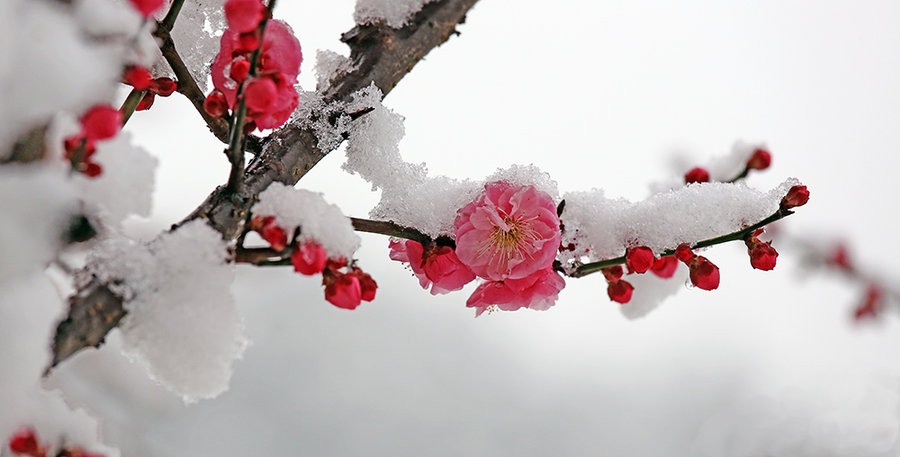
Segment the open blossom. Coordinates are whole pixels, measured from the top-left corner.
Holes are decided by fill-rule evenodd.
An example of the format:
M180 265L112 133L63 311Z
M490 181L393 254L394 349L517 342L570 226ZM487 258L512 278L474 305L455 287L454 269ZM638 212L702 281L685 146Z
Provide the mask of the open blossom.
M538 310L545 310L554 305L558 297L558 293L564 288L565 282L561 275L551 268L539 270L526 277L518 279L509 278L502 281L488 281L479 285L467 301L467 306L476 308L476 316L482 314L488 307L495 305L500 309L506 311L513 311L522 308L528 308Z
M261 129L277 128L285 123L299 103L299 96L294 86L297 82L302 56L300 44L288 25L278 20L269 20L266 26L259 63L254 79L248 83L247 103L248 109L247 118ZM243 66L253 51L258 45L258 40L252 39L252 34L243 34L231 27L225 30L220 41L220 50L213 61L211 74L214 87L224 95L230 108L234 107L239 82L232 79L231 65ZM235 72L235 76L239 76L242 71Z
M501 181L486 184L484 193L476 200L459 210L455 221L456 233L456 253L460 260L478 276L493 281L525 278L540 270L550 267L554 261L561 238L556 206L551 197L533 186L520 186Z
M389 246L391 250L390 258L402 262L408 262L423 288L428 289L430 285L432 295L443 294L462 289L464 285L475 279L475 274L467 267L461 263L454 250L447 246L439 246L432 242L426 247L418 242L410 240L396 241L392 240Z

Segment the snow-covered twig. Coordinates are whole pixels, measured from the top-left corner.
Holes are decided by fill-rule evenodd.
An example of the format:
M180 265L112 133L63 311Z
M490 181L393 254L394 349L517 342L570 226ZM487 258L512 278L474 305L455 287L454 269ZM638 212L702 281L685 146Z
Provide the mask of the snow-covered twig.
M349 70L338 75L324 92L327 101L346 100L356 91L374 83L385 95L431 50L449 39L477 0L442 0L426 4L405 27L398 29L376 24L358 25L341 37L350 48L352 65ZM331 151L319 149L316 134L312 129L288 126L275 133L268 138L261 153L244 172L241 192L227 192L224 187L218 188L191 214L173 230L192 220L203 219L213 228L221 233L226 242L232 243L243 233L247 215L258 194L275 182L293 185ZM122 314L122 298L110 292L107 285L95 280L82 287L70 301L70 312L55 334L53 367L82 348L100 346L104 334L117 326L118 319L97 319L88 311L93 307L103 308L105 316L115 316L117 311ZM97 325L87 325L84 320L96 321Z

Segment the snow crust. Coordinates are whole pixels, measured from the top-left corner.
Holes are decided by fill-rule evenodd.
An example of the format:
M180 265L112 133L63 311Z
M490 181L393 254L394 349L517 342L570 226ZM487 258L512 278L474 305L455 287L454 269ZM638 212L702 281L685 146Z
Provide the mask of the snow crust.
M319 92L323 91L333 79L341 73L350 70L350 58L330 50L318 50L316 56L316 65L314 69L316 74L317 82L316 90Z
M203 93L207 93L210 89L210 63L219 50L219 42L226 25L224 14L224 6L225 0L186 0L171 33L172 38L180 55ZM165 76L174 77L174 74L157 49L156 53L157 59L153 71L155 76ZM163 8L159 15L164 15L168 8Z
M421 10L424 5L435 0L357 0L354 15L354 19L357 24L366 24L383 22L393 28L401 28L408 23L414 14Z
M503 180L514 184L534 185L558 201L557 183L548 175L533 165L516 165L500 170L482 180L460 180L442 176L429 176L425 163L416 164L404 161L400 153L399 144L405 133L403 116L385 107L381 102L380 90L372 86L364 90L359 98L364 101L370 101L373 111L352 122L347 141L345 170L358 175L372 184L373 190L381 190L381 200L370 213L371 218L392 221L404 226L413 227L433 237L443 235L452 236L454 229L453 223L458 210L473 200L481 193L486 182Z
M181 395L185 403L214 397L227 390L234 360L240 357L248 343L243 335L244 325L229 287L234 278L233 266L226 263L227 249L219 233L201 221L193 221L144 245L125 239L109 239L95 247L89 258L87 271L107 283L126 300L124 305L128 313L120 325L124 348L131 357L146 362L150 375L171 390Z
M336 205L328 203L320 193L290 187L276 182L259 195L260 200L251 210L256 215L275 216L277 224L283 228L290 236L298 226L301 230L299 241L316 241L333 257L344 257L349 259L359 247L361 240L354 230L350 220Z
M696 183L663 193L656 194L640 202L607 198L602 190L570 192L562 196L567 203L561 219L565 227L562 240L563 246L573 243L576 247L575 251L566 251L559 256L563 261L584 258L594 261L623 255L626 247L641 245L649 247L657 254L667 249L673 249L682 243L691 243L733 232L764 219L776 211L782 198L790 187L800 183L796 179L790 178L774 189L764 192L749 187L744 184L710 183Z
M676 170L671 178L660 182L653 183L649 186L652 192L657 193L678 188L684 185L683 175L690 170L698 166L708 171L710 175L710 181L725 182L734 178L744 170L747 162L757 148L768 149L766 143L739 141L734 143L728 153L715 156L703 163L696 163L684 158L677 160Z

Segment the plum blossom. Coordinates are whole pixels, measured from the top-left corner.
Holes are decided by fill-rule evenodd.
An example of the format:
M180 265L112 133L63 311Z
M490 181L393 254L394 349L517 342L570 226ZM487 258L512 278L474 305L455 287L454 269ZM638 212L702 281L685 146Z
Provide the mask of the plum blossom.
M549 195L533 186L521 186L502 181L486 183L484 193L473 202L459 210L455 221L456 233L456 252L460 260L478 276L493 281L502 281L508 279L523 279L536 272L550 267L555 259L561 236L555 203Z
M254 122L261 129L278 128L286 122L299 103L299 96L294 86L297 82L302 56L300 44L290 27L282 21L269 20L266 27L256 76L248 82L248 119ZM212 64L212 78L214 87L224 95L230 108L234 107L238 84L232 77L231 66L236 62L243 62L258 45L258 40L248 38L253 34L242 34L233 28L229 28L224 31L220 43L220 50Z
M459 260L454 250L447 246L439 246L435 243L430 243L425 246L418 242L410 240L398 241L392 240L389 245L391 249L390 258L402 262L408 262L423 288L427 289L431 286L431 295L443 294L461 289L475 278L475 274Z
M536 310L546 310L555 304L559 293L565 286L565 282L561 275L550 267L538 271L520 279L514 279L510 278L503 281L488 281L479 285L467 301L467 306L476 308L476 316L480 315L488 308L493 305L504 311L512 311L524 308L528 308Z

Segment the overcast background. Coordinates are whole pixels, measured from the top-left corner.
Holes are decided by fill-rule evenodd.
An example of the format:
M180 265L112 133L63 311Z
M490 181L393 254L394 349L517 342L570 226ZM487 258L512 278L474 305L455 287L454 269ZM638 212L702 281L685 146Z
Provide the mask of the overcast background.
M900 326L893 311L876 324L855 325L849 317L863 290L837 276L801 271L796 253L776 244L782 254L774 272L751 271L742 244L719 246L706 253L722 270L721 289L711 293L686 288L644 319L629 322L608 299L600 276L569 281L556 306L547 312L494 313L477 319L463 304L474 286L450 296L431 297L400 264L389 261L386 237L364 235L359 260L380 284L377 299L350 313L325 303L318 280L281 269L240 268L234 287L253 345L236 365L231 390L217 399L185 407L116 352L117 334L108 347L80 355L55 371L50 381L105 421L108 441L134 457L273 455L334 456L544 456L567 455L652 456L900 456ZM858 262L896 285L899 246L897 206L900 135L900 3L892 1L824 2L801 1L557 2L481 0L452 40L426 57L384 101L407 119L401 152L408 161L426 162L432 174L480 178L512 163L533 163L554 176L562 191L602 187L612 196L645 198L650 183L683 173L676 158L698 163L729 151L734 140L767 141L774 158L771 170L750 177L749 184L767 189L793 175L809 186L812 199L781 227L798 237L849 239ZM225 158L188 103L175 95L134 116L127 127L160 160L153 218L128 222L133 234L148 238L190 212L228 174ZM303 1L280 1L275 13L293 26L306 52L300 84L313 89L316 49L347 51L337 38L352 27L353 0ZM340 170L343 152L328 155L300 184L323 193L348 214L365 216L378 199L365 182Z

